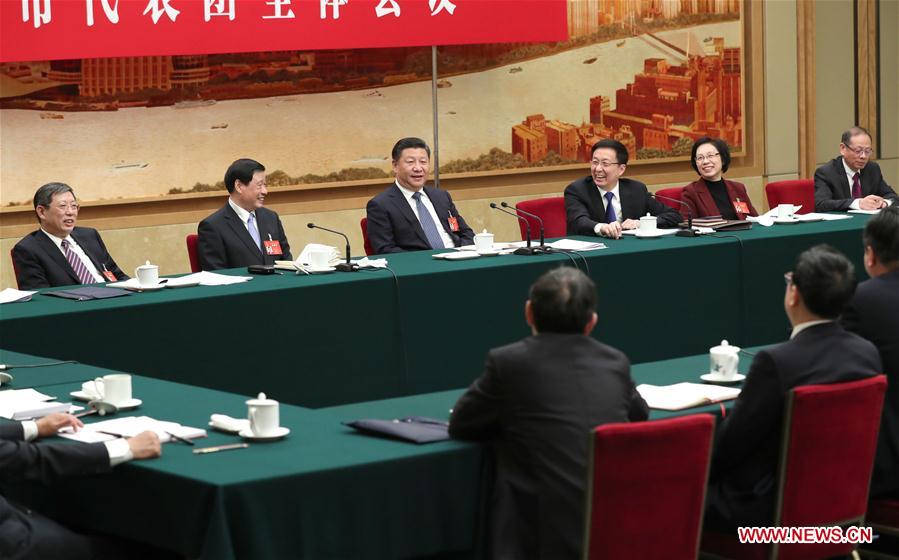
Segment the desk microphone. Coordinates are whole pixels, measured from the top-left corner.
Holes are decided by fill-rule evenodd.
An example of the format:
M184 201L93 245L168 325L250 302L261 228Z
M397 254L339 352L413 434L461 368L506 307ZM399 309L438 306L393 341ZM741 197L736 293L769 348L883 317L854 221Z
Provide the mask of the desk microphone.
M350 244L348 238L344 233L316 225L316 224L310 222L306 226L311 229L320 229L325 231L343 236L346 242L346 246L345 250L346 254L346 262L336 265L336 270L344 272L357 271L359 270L358 265L352 264L351 261L351 253Z
M532 256L538 254L541 252L539 248L531 247L531 238L530 225L527 219L520 215L500 208L496 203L491 202L490 207L504 213L514 217L525 224L526 228L526 247L522 247L515 250L513 254L520 255L527 255Z
M681 229L674 235L681 237L695 237L700 235L700 233L693 229L692 222L692 212L689 205L683 201L677 199L655 194L656 193L648 192L652 197L677 203L686 207L688 218L687 229Z
M516 213L531 217L537 220L540 226L540 245L535 249L539 249L545 252L551 251L551 247L545 246L545 232L544 223L541 217L535 214L511 206L506 202L504 201L499 204L504 208L512 208Z

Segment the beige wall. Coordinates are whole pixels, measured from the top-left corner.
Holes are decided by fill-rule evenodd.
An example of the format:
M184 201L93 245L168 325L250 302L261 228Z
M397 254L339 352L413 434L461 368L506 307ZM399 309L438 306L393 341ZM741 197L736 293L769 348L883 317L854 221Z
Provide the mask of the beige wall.
M899 39L896 32L896 23L899 19L899 2L893 0L879 2L880 18L879 38L880 42L880 108L879 133L880 164L887 182L899 192L899 94L899 77Z

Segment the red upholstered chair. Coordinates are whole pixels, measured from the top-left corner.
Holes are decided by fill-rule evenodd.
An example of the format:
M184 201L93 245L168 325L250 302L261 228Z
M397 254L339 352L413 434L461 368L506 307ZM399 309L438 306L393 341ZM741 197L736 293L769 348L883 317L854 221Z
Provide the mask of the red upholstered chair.
M673 187L671 188L666 188L658 190L655 194L661 197L665 197L679 201L682 201L684 187ZM672 201L671 201L660 198L656 200L680 212L685 207Z
M801 386L791 391L788 401L778 476L779 484L773 525L784 527L840 526L861 525L865 516L871 475L887 378L881 375L859 381L822 385ZM708 531L703 534L702 545L703 558L772 559L817 559L849 555L855 546L851 544L740 544L735 534L715 533Z
M544 233L546 238L564 237L567 232L566 214L564 197L551 197L522 201L516 204L516 208L540 216L544 223ZM536 219L522 215L528 222L530 226L532 239L539 239L540 224ZM524 222L519 222L522 241L526 239L526 228Z
M899 538L899 500L895 499L883 498L885 499L872 499L869 501L866 519L866 525L874 529L875 532L888 535L894 538ZM899 551L895 551L892 556L886 554L863 549L861 552L863 558L899 558Z
M814 181L810 179L800 179L798 180L790 180L771 182L766 185L765 190L769 208L775 208L780 204L790 204L803 206L798 213L803 214L814 212L815 208L814 191Z
M17 284L17 288L21 289L21 286L19 286L18 281L18 271L12 249L10 251L10 256L12 264L13 271L16 278Z
M201 268L198 255L198 234L187 234L186 240L187 250L192 274L193 273L200 272Z
M681 559L695 559L697 555L707 481L714 419L709 414L698 414L669 419L635 423L618 423L599 426L593 434L586 509L585 559L627 558L676 560Z
M364 246L364 250L367 256L373 255L374 251L370 244L367 231L367 217L363 217L360 221L360 226L363 238Z

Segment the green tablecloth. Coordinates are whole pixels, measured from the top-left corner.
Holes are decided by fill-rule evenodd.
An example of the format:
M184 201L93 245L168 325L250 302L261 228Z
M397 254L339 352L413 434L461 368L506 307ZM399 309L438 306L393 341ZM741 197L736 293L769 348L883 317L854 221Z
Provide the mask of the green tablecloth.
M442 552L455 557L475 557L483 550L491 468L480 445L452 441L418 445L360 435L341 423L362 418L393 418L416 415L444 418L464 390L454 390L312 410L281 404L281 423L292 431L284 441L253 444L247 449L202 455L192 455L190 447L179 443L165 443L162 458L125 464L106 475L69 480L52 487L52 503L42 503L34 485L17 485L9 494L54 512L73 526L155 544L189 556L207 559L362 558L366 559L420 557ZM243 396L149 378L134 377L134 394L145 403L128 414L145 415L197 427L205 426L212 412L242 417L246 409ZM697 379L709 366L706 354L634 366L632 374L638 383L666 384ZM78 364L63 366L51 375L87 380L109 371ZM241 441L238 437L209 430L209 438L196 441L199 447ZM40 387L43 392L62 398L81 384L71 381ZM652 411L652 419L695 412L719 412L717 405L678 413ZM33 360L40 359L3 352L2 356ZM15 379L18 389L27 385L24 377ZM742 359L740 370L746 372L750 359Z
M246 394L264 391L283 402L316 407L443 390L466 385L480 373L487 349L519 339L528 333L522 311L529 285L544 271L576 260L598 283L600 320L594 336L623 350L635 364L700 352L724 338L736 344L759 345L784 339L789 326L782 310L783 273L790 269L797 253L819 242L829 242L849 254L863 276L861 230L868 217L856 216L849 220L759 228L719 237L604 240L609 248L579 257L559 255L533 257L509 256L452 262L432 260L430 251L388 256L396 278L387 270L317 276L260 276L245 284L160 291L104 301L73 302L37 294L32 302L0 306L0 328L5 348L79 361L158 378ZM48 333L64 333L48 342Z

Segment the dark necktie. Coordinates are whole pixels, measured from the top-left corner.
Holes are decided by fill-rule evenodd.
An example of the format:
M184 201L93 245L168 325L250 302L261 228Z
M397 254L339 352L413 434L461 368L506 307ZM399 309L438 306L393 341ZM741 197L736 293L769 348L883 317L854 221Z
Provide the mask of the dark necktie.
M607 201L606 210L606 217L607 223L611 223L617 221L617 216L612 202L614 197L614 193L610 191L605 194L605 197Z
M860 176L859 172L856 172L853 177L852 198L861 198L862 194L860 182Z
M422 195L420 191L413 194L412 197L415 201L420 223L428 241L432 248L437 249L443 249L445 246L434 222L427 208L423 203L421 199Z
M76 253L71 248L68 240L62 240L61 245L66 258L79 280L83 284L87 284L96 283L95 279L86 266Z

